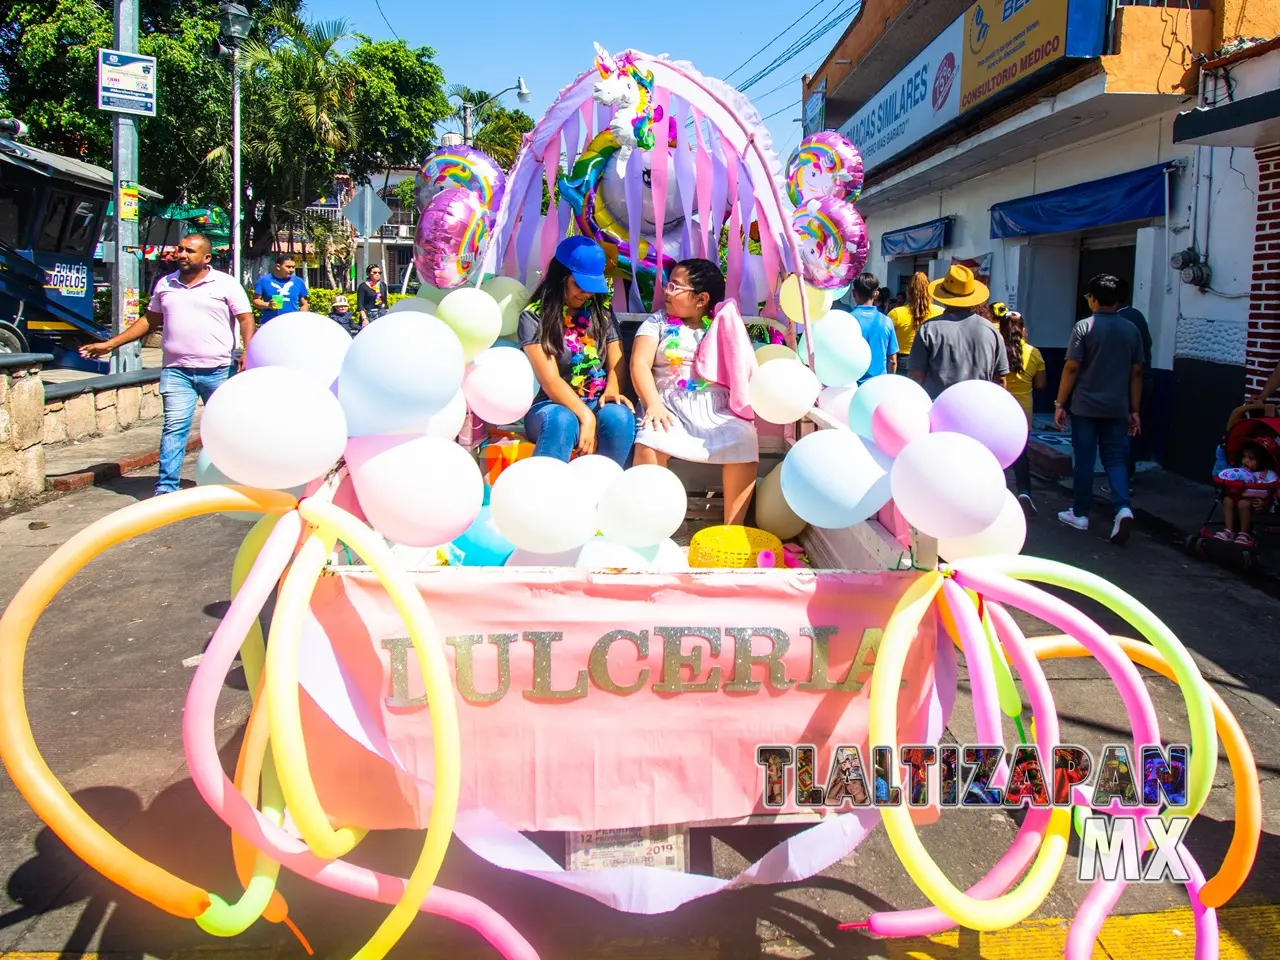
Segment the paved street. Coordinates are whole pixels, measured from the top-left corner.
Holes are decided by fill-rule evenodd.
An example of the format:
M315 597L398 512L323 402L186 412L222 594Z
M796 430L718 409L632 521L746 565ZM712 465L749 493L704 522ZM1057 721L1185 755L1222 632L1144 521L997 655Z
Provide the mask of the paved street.
M201 653L226 605L231 558L246 525L210 516L124 544L93 562L55 601L35 632L27 663L26 689L36 737L52 768L86 808L131 846L195 883L228 895L236 891L227 832L196 796L182 758L179 720L192 669L183 662ZM1006 956L1038 960L1036 930L1061 946L1058 924L1023 929L1017 937L953 933L932 944L892 944L835 928L880 907L924 904L879 830L851 858L804 885L721 894L660 917L620 915L581 897L488 867L455 843L440 882L482 897L508 917L546 958L685 957L977 958ZM1067 504L1061 492L1045 490L1026 552L1070 562L1108 578L1138 597L1175 629L1247 731L1263 780L1265 838L1250 883L1223 914L1224 956L1276 956L1277 911L1258 906L1280 902L1280 815L1280 649L1276 643L1280 600L1138 531L1125 549L1061 527L1052 515ZM301 957L288 932L263 922L233 942L219 941L122 893L88 869L51 835L7 782L0 789L0 951L166 956L204 946ZM6 562L0 572L0 597L8 598L41 560L82 526L150 492L154 474L143 473L53 501L0 522ZM1131 737L1113 688L1093 662L1072 659L1047 666L1064 723L1063 739L1091 747ZM286 875L281 884L293 917L323 958L349 957L385 915L385 908L353 903ZM1017 821L1002 813L954 812L922 834L941 865L962 888L977 880L1013 837ZM694 833L694 867L730 877L779 840L777 829L740 828ZM486 958L497 955L468 930L423 916L392 956ZM1190 845L1210 875L1216 870L1231 832L1230 774L1222 762L1212 798L1192 831ZM1190 957L1190 923L1135 954L1135 933L1112 927L1096 957ZM408 834L373 836L356 851L360 862L407 873L419 842ZM232 764L249 707L241 676L232 676L218 715L224 758ZM1118 912L1137 915L1185 905L1185 895L1171 885L1141 885L1128 890ZM1185 737L1184 708L1174 687L1158 679L1150 685L1166 740ZM1072 858L1038 918L1070 918L1083 895ZM960 741L974 736L968 699L963 695L949 732ZM1118 623L1094 608L1085 607L1118 633ZM1042 624L1024 623L1030 633L1050 632Z

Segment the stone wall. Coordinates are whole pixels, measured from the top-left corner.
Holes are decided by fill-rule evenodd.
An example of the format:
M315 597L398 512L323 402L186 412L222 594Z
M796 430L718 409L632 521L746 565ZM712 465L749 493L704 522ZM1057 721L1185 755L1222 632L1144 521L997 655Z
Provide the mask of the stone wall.
M140 382L120 382L121 376L109 376L47 387L43 410L42 439L47 445L114 434L162 416L162 405L158 385L158 370L142 372L148 377Z
M39 375L43 364L53 358L47 355L29 354L0 355L0 504L37 496L43 492L45 484L44 450L42 443L44 387Z

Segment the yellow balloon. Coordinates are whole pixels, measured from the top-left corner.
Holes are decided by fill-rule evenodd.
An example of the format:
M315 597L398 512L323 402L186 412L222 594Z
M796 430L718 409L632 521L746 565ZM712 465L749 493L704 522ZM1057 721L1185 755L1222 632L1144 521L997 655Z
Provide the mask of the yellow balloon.
M785 542L799 536L806 526L806 522L796 515L788 505L782 493L781 484L781 463L762 479L757 487L755 509L755 522L757 527L775 535Z
M809 320L816 320L830 311L834 301L833 292L813 287L802 283L798 275L792 273L783 281L779 293L779 303L784 314L795 323L802 324L806 321L802 312L801 295L805 298Z
M791 359L796 360L800 359L796 351L782 344L768 344L758 348L755 352L756 362L761 365L773 359Z
M481 289L490 294L498 304L502 314L502 323L499 336L506 337L516 333L520 314L528 304L531 292L517 279L505 276L496 276L481 284Z

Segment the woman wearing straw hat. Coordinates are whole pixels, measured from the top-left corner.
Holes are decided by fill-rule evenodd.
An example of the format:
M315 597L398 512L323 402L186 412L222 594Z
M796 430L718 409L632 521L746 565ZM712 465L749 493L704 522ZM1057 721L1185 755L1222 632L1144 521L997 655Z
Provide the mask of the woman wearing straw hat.
M1002 383L1009 372L1008 359L1004 343L993 325L972 309L986 303L989 297L989 288L977 280L971 268L957 264L951 266L946 276L929 285L930 297L944 309L941 315L922 324L912 345L908 360L908 372L934 399L949 386L962 381L980 379Z

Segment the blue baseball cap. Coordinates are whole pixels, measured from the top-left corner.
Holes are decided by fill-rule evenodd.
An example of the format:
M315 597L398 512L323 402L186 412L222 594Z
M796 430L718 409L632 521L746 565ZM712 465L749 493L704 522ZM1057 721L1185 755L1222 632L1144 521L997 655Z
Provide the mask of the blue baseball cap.
M605 294L609 292L609 285L605 276L606 256L604 250L596 241L584 236L573 236L563 239L556 248L555 259L569 270L578 286L585 292L593 294Z

